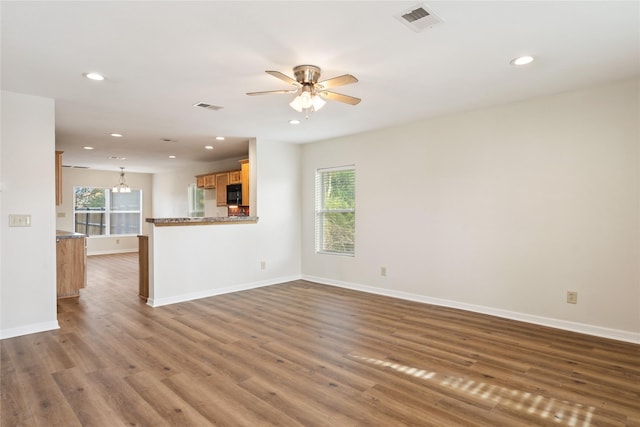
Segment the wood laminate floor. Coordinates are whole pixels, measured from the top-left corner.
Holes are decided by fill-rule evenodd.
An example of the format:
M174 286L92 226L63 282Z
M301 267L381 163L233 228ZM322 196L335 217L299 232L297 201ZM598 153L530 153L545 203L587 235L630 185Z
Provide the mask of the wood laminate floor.
M148 307L137 298L137 253L88 257L88 285L80 297L58 301L60 330L1 340L1 426L264 426L457 426L468 425L495 426L540 425L565 426L640 426L640 346L597 338L457 310L394 299L300 281L155 308Z

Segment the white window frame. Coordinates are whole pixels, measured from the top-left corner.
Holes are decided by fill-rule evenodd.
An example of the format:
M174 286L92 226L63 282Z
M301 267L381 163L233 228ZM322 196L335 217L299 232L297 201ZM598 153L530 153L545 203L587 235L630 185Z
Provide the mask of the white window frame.
M204 201L203 203L202 210L197 210L197 200L199 193L203 193L205 189L197 187L196 183L191 183L188 187L188 211L189 209L188 215L191 217L204 217Z
M315 253L324 254L355 257L355 215L356 211L355 206L355 190L356 180L355 173L356 169L355 165L348 165L339 167L321 168L316 170L315 181ZM327 209L325 206L324 193L324 174L334 172L339 172L342 171L354 171L354 179L353 183L354 193L353 208L347 209ZM353 231L353 246L351 251L327 250L325 242L325 213L353 213L354 217Z
M143 213L142 209L143 197L142 189L131 189L132 192L139 192L140 202L140 210L111 210L111 205L112 189L98 186L74 186L73 199L73 227L76 231L76 214L86 212L83 210L76 210L75 192L76 188L85 188L100 189L104 191L105 195L105 210L100 212L104 213L105 220L104 224L105 228L105 234L95 235L86 235L90 238L101 238L117 236L135 236L141 234L142 230L142 223ZM138 230L136 233L111 233L111 213L125 214L128 213L139 213Z

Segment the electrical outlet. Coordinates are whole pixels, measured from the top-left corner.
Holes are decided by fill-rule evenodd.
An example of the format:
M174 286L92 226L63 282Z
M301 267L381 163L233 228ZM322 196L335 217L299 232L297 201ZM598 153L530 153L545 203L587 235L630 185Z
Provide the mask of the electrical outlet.
M567 303L573 304L577 304L577 297L578 299L577 291L567 291Z
M120 243L120 240L118 239L116 239L115 243L118 244Z
M266 268L266 261L262 261L261 260L260 265L261 270L265 270Z
M380 274L382 277L386 277L387 275L387 271L386 267L381 267L380 270Z

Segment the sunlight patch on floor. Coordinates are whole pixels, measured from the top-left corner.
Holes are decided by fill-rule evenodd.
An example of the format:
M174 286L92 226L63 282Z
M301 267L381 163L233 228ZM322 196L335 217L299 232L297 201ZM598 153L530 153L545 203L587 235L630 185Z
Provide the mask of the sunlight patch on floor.
M365 357L349 353L348 357L373 365L391 369L398 372L426 380L433 380L446 387L487 400L531 414L536 414L543 419L553 419L556 423L574 427L589 427L595 410L594 406L587 406L577 403L564 400L560 400L526 392L458 377L438 375L436 372L373 358Z

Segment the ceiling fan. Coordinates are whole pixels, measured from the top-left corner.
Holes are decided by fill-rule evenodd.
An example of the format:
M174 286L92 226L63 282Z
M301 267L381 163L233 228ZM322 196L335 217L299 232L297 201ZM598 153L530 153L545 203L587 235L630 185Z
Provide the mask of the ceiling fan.
M325 99L346 103L352 105L357 105L362 99L334 92L327 90L337 87L358 82L357 78L349 74L342 75L337 77L321 81L318 81L321 74L321 69L313 65L299 65L293 68L295 79L288 76L278 71L267 71L265 72L295 87L294 89L253 92L246 93L251 96L270 94L297 94L293 101L289 104L293 109L299 112L305 111L307 119L309 111L316 111L323 107L326 103Z

